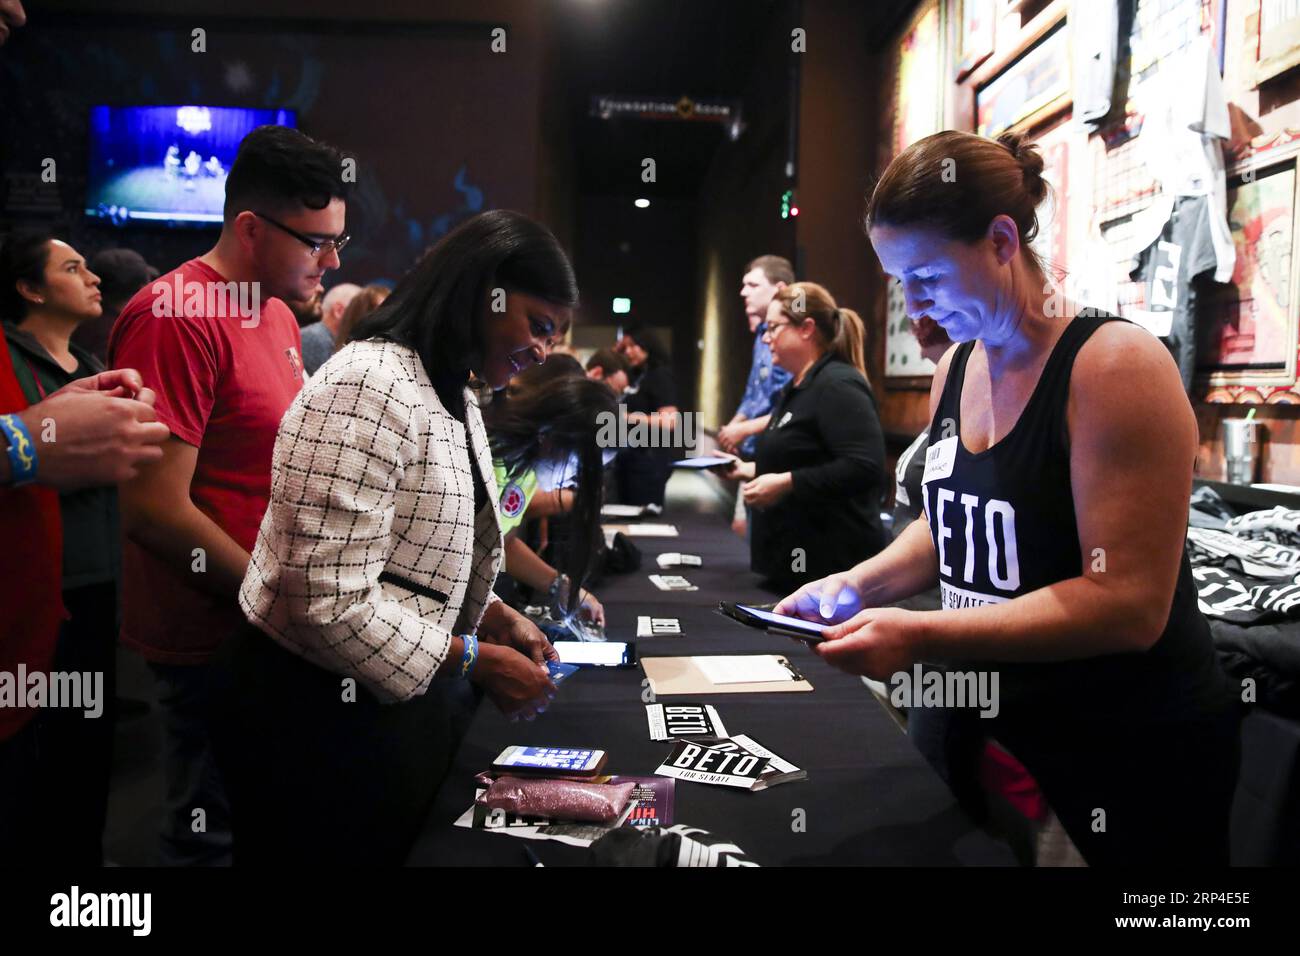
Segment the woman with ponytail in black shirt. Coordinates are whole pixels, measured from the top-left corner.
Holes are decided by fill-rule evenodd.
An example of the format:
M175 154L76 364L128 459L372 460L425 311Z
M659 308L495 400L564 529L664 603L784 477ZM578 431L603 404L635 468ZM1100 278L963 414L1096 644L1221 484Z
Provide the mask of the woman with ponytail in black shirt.
M864 370L862 321L853 310L839 308L829 292L816 283L800 282L781 288L769 306L765 335L775 364L795 376L776 397L766 430L759 434L754 461L734 464L724 477L747 479L740 492L751 509L751 568L781 592L872 556L884 546L886 539L880 516L885 478L885 448L875 400Z

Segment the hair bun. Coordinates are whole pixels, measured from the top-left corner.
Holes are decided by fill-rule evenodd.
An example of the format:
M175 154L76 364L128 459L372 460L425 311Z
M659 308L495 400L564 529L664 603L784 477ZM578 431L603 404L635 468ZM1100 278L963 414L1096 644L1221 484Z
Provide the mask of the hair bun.
M1007 149L1015 160L1021 166L1026 190L1037 206L1046 197L1047 185L1042 175L1045 164L1038 145L1031 141L1023 132L1005 131L996 136L996 141Z

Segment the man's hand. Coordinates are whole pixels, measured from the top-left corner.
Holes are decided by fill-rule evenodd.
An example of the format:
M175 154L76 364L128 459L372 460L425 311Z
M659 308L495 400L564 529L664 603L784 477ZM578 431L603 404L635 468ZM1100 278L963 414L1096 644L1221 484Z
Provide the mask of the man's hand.
M138 373L133 370L115 370L75 381L19 414L36 445L39 482L63 490L116 484L133 478L142 464L158 460L163 455L160 446L170 435L169 429L157 421L153 410L154 392L145 388Z
M742 428L744 420L730 422L719 430L717 436L718 445L724 451L730 454L738 454L739 445L746 435Z
M478 635L481 641L501 646L513 648L542 667L545 674L545 661L559 661L558 653L540 630L528 618L516 611L503 601L496 601L485 611L479 625Z
M603 627L605 623L605 614L602 603L590 592L584 589L579 589L579 609L581 616L599 626Z
M753 508L766 508L775 505L793 490L792 473L786 472L759 475L742 486L741 493L746 504Z
M830 664L849 673L886 681L894 674L908 669L919 659L918 636L918 613L897 608L873 608L862 611L847 621L825 630L822 635L825 640L814 645L815 651Z

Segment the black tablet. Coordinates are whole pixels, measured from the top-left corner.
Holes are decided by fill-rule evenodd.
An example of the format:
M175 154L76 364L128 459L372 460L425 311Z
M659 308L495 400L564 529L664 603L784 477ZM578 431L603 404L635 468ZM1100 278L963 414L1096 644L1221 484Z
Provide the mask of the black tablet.
M740 461L736 458L719 456L700 456L698 457L686 458L672 462L672 467L678 469L686 469L705 470L729 465Z

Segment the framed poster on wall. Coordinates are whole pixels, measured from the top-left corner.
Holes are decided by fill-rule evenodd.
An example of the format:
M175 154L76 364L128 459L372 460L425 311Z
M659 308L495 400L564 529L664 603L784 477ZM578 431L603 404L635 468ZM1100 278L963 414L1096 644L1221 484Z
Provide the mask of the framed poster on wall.
M921 4L902 34L897 48L895 77L893 134L890 142L891 157L897 155L909 145L942 129L944 125L944 91L947 85L943 37L943 7L938 0L929 0Z
M1260 0L1255 39L1257 44L1257 61L1255 71L1255 86L1288 70L1300 63L1300 3L1295 0Z
M911 331L911 322L907 316L902 285L897 279L889 278L887 284L885 317L886 323L884 374L891 388L928 388L936 366L924 357L914 335Z
M1231 171L1228 186L1228 221L1236 251L1236 264L1230 284L1216 289L1208 320L1201 323L1198 338L1198 370L1208 373L1210 390L1234 386L1253 388L1270 387L1295 388L1300 326L1297 319L1297 292L1300 287L1300 257L1297 253L1296 219L1300 131L1291 130L1265 141ZM1209 396L1211 401L1240 400L1220 393ZM1264 395L1254 401L1273 400Z
M1071 101L1070 74L1071 51L1069 47L1066 21L1064 17L1032 46L976 91L976 131L981 135L993 137L1010 128L1029 128L1044 122L1056 113L1068 107Z
M956 80L959 82L991 56L995 48L995 26L998 0L958 0L957 6L959 13L956 24L958 32L956 41L957 53Z

